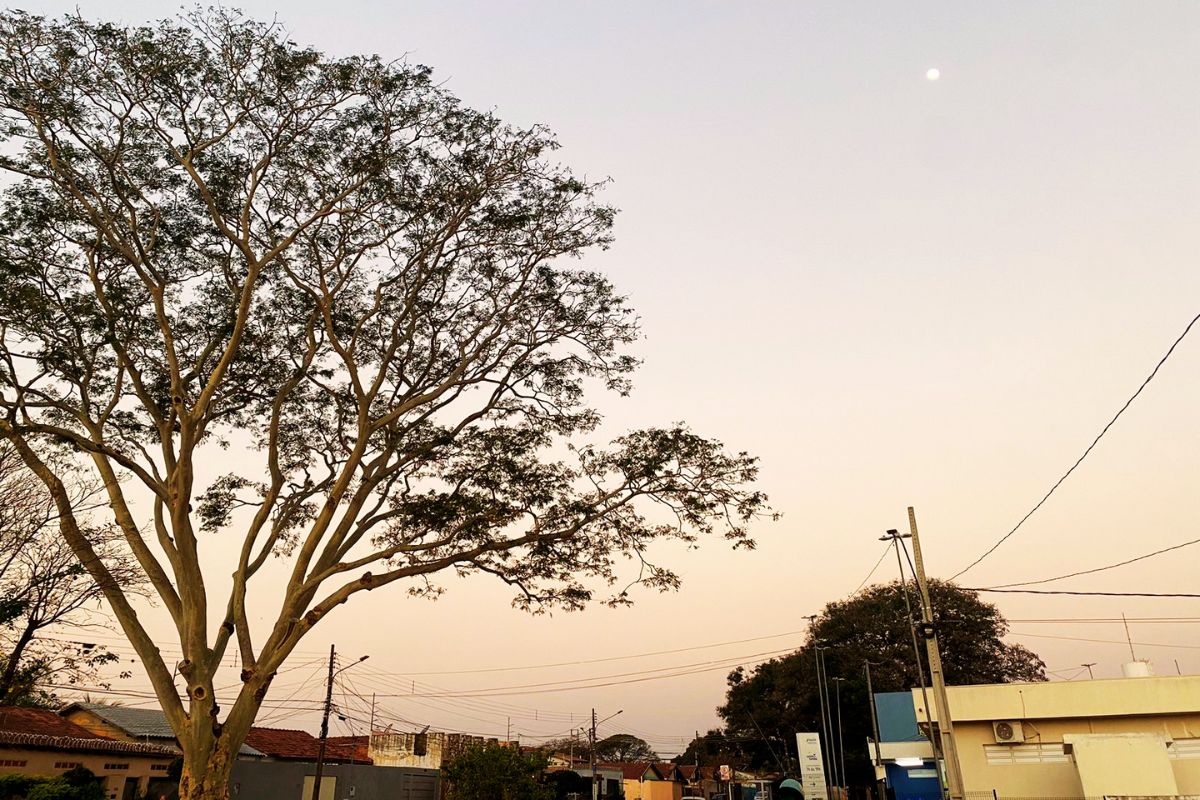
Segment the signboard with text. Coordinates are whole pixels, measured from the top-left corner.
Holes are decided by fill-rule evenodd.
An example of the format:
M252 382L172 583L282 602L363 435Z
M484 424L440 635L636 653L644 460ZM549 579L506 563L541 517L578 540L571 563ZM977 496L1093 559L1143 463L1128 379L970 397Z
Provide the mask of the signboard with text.
M806 800L828 800L828 792L819 735L815 733L796 733L800 770L800 780Z

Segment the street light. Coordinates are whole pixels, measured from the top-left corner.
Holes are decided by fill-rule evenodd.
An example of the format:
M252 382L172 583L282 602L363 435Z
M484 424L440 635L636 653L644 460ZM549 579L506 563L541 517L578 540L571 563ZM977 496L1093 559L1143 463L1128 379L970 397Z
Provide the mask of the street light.
M616 712L601 720L597 721L594 707L591 714L591 725L589 730L590 748L590 761L592 780L592 796L593 800L598 800L599 794L597 780L598 774L595 749L597 735L596 730L597 726L623 713L623 709Z
M323 764L326 751L330 715L332 707L332 694L334 677L342 672L366 660L370 655L364 655L355 661L335 671L335 646L331 644L327 684L327 693L324 706L320 735L314 782L311 800L319 800L321 783L323 775Z
M837 710L838 747L841 782L844 786L847 783L845 770L844 751L843 732L841 715L840 696L840 685L847 680L843 677L835 677L831 679L835 682L836 712Z

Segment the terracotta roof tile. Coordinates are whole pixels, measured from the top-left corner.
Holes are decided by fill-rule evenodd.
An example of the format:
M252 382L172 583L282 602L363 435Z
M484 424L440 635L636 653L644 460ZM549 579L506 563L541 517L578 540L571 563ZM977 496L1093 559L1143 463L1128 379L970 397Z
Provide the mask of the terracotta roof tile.
M0 706L0 731L49 736L62 736L88 739L109 738L100 736L72 722L61 717L55 712L43 709L8 706Z
M306 731L299 730L252 727L248 733L244 743L269 757L283 760L306 761L316 761L319 750L319 740ZM332 737L328 740L325 757L326 762L337 763L352 762L371 763L367 752L359 752L359 746L349 745L343 740L362 738L366 737Z

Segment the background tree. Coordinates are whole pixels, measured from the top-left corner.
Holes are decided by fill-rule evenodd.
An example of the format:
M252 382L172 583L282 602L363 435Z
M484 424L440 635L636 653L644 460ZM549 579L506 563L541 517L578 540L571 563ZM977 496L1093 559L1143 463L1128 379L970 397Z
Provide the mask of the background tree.
M0 650L0 704L54 706L58 702L51 686L99 682L99 668L118 659L102 645L45 637L45 631L52 627L80 629L107 622L97 611L104 593L59 533L55 503L44 485L25 465L11 446L0 440ZM139 571L117 531L110 526L84 528L90 545L126 593L139 591ZM98 487L70 479L68 493L72 509L82 521L93 507Z
M543 781L547 758L538 750L524 755L518 748L490 744L469 748L441 769L447 785L446 800L549 800L554 793Z
M737 767L746 767L751 762L747 755L747 748L743 747L742 743L728 736L724 730L714 729L692 740L681 754L674 760L677 765L691 764L703 766L716 766L727 764Z
M0 216L0 430L54 497L61 534L98 584L145 669L183 751L182 798L224 798L234 756L284 660L321 619L357 593L399 582L415 594L437 594L437 574L490 574L515 588L517 606L578 608L594 598L625 604L631 582L665 590L679 583L674 571L644 558L651 541L712 534L749 547L748 523L765 510L765 497L751 489L756 463L680 426L631 432L605 445L594 442L600 417L586 399L593 390L627 391L636 360L625 348L639 336L634 313L604 277L567 260L609 244L614 211L597 200L599 188L549 160L557 144L543 128L519 129L463 106L419 66L367 57L331 58L288 41L278 28L207 8L181 21L134 28L8 12L0 16L0 166L7 174ZM178 632L184 698L135 609L73 512L62 463L85 468L102 484L113 521ZM256 576L268 562L289 575L264 627L255 628L247 611ZM244 665L236 698L218 707L213 676L231 645ZM203 555L212 537L233 538L236 563L213 563ZM234 577L228 597L210 597L205 572ZM629 556L638 570L628 583L616 571L619 556Z
M645 740L630 734L616 734L600 740L596 742L595 748L597 760L612 762L627 762L658 761L659 757Z
M856 784L869 785L873 775L863 742L872 735L864 669L865 662L870 661L873 687L876 692L906 691L919 685L909 625L900 582L874 585L848 599L828 604L817 618L803 647L793 654L761 664L749 673L740 667L729 675L725 703L717 710L726 723L726 735L739 742L749 761L785 769L786 752L794 752L795 732L822 730L816 676L815 643L823 648L827 678L846 678L840 689L847 773ZM1023 646L1002 641L1009 627L996 607L979 599L978 595L948 582L933 580L930 589L947 684L967 684L1046 680L1043 660Z

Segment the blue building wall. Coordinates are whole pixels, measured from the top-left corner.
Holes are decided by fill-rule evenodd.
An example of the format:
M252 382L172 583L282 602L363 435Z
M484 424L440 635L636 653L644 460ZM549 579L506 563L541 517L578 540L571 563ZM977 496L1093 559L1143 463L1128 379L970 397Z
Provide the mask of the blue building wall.
M911 694L907 692L879 693L874 696L881 742L912 742L925 741L925 737L919 729ZM932 761L926 761L919 767L903 767L889 762L884 764L887 784L895 793L896 800L940 800L941 795L936 773L936 764Z

